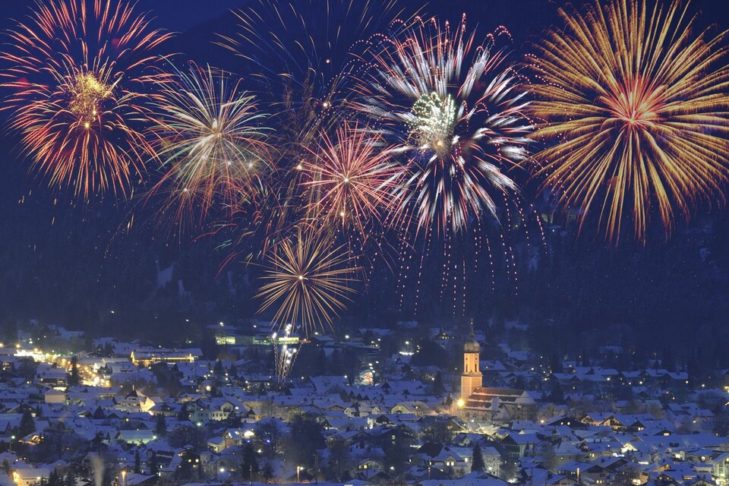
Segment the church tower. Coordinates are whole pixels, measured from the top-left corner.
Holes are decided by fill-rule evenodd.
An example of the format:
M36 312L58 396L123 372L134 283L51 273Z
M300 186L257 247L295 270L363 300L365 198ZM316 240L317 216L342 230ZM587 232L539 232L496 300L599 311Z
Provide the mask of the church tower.
M480 369L480 346L475 337L473 327L473 319L471 322L471 330L468 338L464 344L463 367L463 372L461 376L461 389L460 398L465 402L472 395L473 391L483 385L483 378Z

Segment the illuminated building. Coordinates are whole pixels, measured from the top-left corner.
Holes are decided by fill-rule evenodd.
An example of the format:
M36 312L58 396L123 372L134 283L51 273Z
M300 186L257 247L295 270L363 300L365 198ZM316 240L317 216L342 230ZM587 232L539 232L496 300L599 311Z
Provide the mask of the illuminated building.
M471 331L463 347L463 371L461 375L461 388L459 397L456 402L456 408L462 416L494 421L527 420L533 418L536 412L536 402L527 391L510 388L501 388L487 387L483 385L483 378L480 368L480 346L474 337L473 324L471 324Z
M152 349L150 350L136 350L131 352L130 359L135 366L143 366L148 367L153 364L163 362L173 364L177 362L187 362L192 363L201 356L200 350L194 349L185 349L181 350L169 349Z

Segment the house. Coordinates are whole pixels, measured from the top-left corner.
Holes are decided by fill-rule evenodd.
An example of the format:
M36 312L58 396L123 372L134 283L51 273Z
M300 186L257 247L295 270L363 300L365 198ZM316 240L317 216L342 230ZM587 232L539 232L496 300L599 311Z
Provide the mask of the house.
M447 446L430 442L421 446L418 451L422 458L423 465L429 469L435 469L439 470L450 477L461 477L471 472L471 459L472 451L468 448L460 448Z
M236 409L236 407L231 401L219 399L215 399L210 402L210 406L208 410L210 420L217 421L222 421L228 419L232 413L233 414Z
M504 451L506 456L512 459L522 458L528 456L533 456L537 445L539 441L535 434L509 434L502 439L500 445Z
M255 431L251 428L246 429L242 428L235 428L233 429L227 429L224 433L222 437L226 448L234 446L238 446L243 445L244 441L249 440L255 437Z
M223 452L226 448L226 443L223 437L218 436L209 439L207 443L209 449L215 453L219 453Z
M149 348L138 348L130 352L130 361L136 366L142 366L146 368L153 364L161 362L172 364L183 362L193 363L202 356L202 352L199 348L179 349Z
M410 414L416 416L420 416L432 414L433 412L427 404L421 401L407 401L398 403L389 411L393 414Z
M481 447L481 451L484 464L484 468L486 472L495 476L500 476L500 470L502 462L503 462L501 454L498 452L496 448L489 446Z
M133 389L124 396L116 398L116 407L118 410L130 413L143 412L149 412L154 407L154 403L151 399L135 389Z
M725 452L720 454L715 457L710 461L711 467L711 473L713 477L717 480L718 484L723 485L729 484L729 453Z
M16 463L13 467L12 476L13 482L18 486L39 486L47 481L51 472L51 468L46 466L40 467L34 467L20 463Z
M60 390L50 389L44 392L44 402L48 404L65 404L67 399L66 392Z

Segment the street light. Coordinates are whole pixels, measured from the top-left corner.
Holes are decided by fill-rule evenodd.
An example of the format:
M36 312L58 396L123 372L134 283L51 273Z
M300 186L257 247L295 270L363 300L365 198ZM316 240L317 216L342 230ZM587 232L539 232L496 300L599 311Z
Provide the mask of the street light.
M122 486L126 486L126 478L127 472L125 469L121 471L122 481Z
M300 482L300 472L305 469L304 468L303 466L298 465L296 466L297 482Z

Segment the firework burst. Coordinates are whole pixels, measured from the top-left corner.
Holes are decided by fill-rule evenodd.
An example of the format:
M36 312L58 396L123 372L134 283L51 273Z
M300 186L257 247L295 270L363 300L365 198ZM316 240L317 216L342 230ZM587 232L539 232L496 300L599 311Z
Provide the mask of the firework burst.
M354 124L345 123L337 129L334 139L323 133L317 148L311 151L311 161L303 162L302 169L307 179L304 183L310 190L309 203L309 213L311 217L328 226L333 224L356 229L364 238L372 223L380 223L389 212L392 192L396 189L401 175L400 169L392 163L389 151L382 149L380 137L372 134Z
M336 126L341 118L341 106L351 94L350 81L361 66L352 53L367 44L361 41L385 29L392 21L403 13L394 0L258 0L234 13L238 21L238 30L231 35L220 35L218 44L233 54L250 74L249 80L257 96L274 106L282 128L277 134L277 146L281 152L281 157L292 166L298 165L298 157L302 149L315 143L322 130Z
M345 248L331 244L331 238L310 229L299 229L295 236L281 241L270 253L267 267L262 278L264 282L256 296L261 300L260 313L275 307L273 322L278 327L289 325L300 326L306 335L313 330L332 325L333 320L344 308L354 292L351 286L357 269L349 266Z
M399 34L380 39L381 49L374 57L370 74L362 79L357 89L363 97L353 104L354 109L371 120L392 150L407 158L404 182L393 195L399 207L396 216L413 222L418 231L461 232L485 213L497 214L496 198L513 191L516 185L504 170L525 159L527 140L532 125L523 114L526 104L520 78L506 62L504 51L496 48L497 38L508 33L502 28L480 45L476 40L476 33L467 31L465 17L454 29L449 23L441 24L435 19L417 19Z
M597 2L585 14L561 11L567 29L554 30L538 47L532 62L534 72L541 82L533 88L539 99L530 107L535 117L543 121L534 136L550 145L538 154L546 184L554 188L565 206L577 205L581 210L581 224L592 213L599 213L599 223L610 240L617 242L624 229L624 220L632 216L633 232L636 238L645 243L650 214L656 208L667 235L671 232L677 215L688 218L691 208L699 201L724 201L720 187L727 181L729 114L729 67L723 60L728 49L722 45L725 33L712 37L706 30L694 37L695 21L687 12L689 6L678 1L647 3L643 0L615 0L605 4Z
M139 177L151 148L142 133L151 98L146 88L154 82L163 83L166 75L149 70L158 62L152 52L168 39L169 35L151 27L150 17L135 12L134 6L123 1L101 0L48 0L37 4L27 21L19 23L7 33L8 41L0 57L9 66L1 73L0 84L11 92L3 108L11 113L10 126L21 134L25 150L31 156L38 171L55 187L71 186L76 194L87 198L93 193L126 193L134 179Z
M193 66L188 73L176 71L176 81L163 87L155 109L153 133L155 151L166 171L151 193L166 192L170 195L166 207L173 209L180 219L196 207L204 217L217 200L226 206L241 196L250 196L259 186L259 175L268 162L270 148L266 141L269 130L261 125L267 116L259 112L253 96L241 90L239 82L232 83L223 73L216 73L210 67L204 68Z

